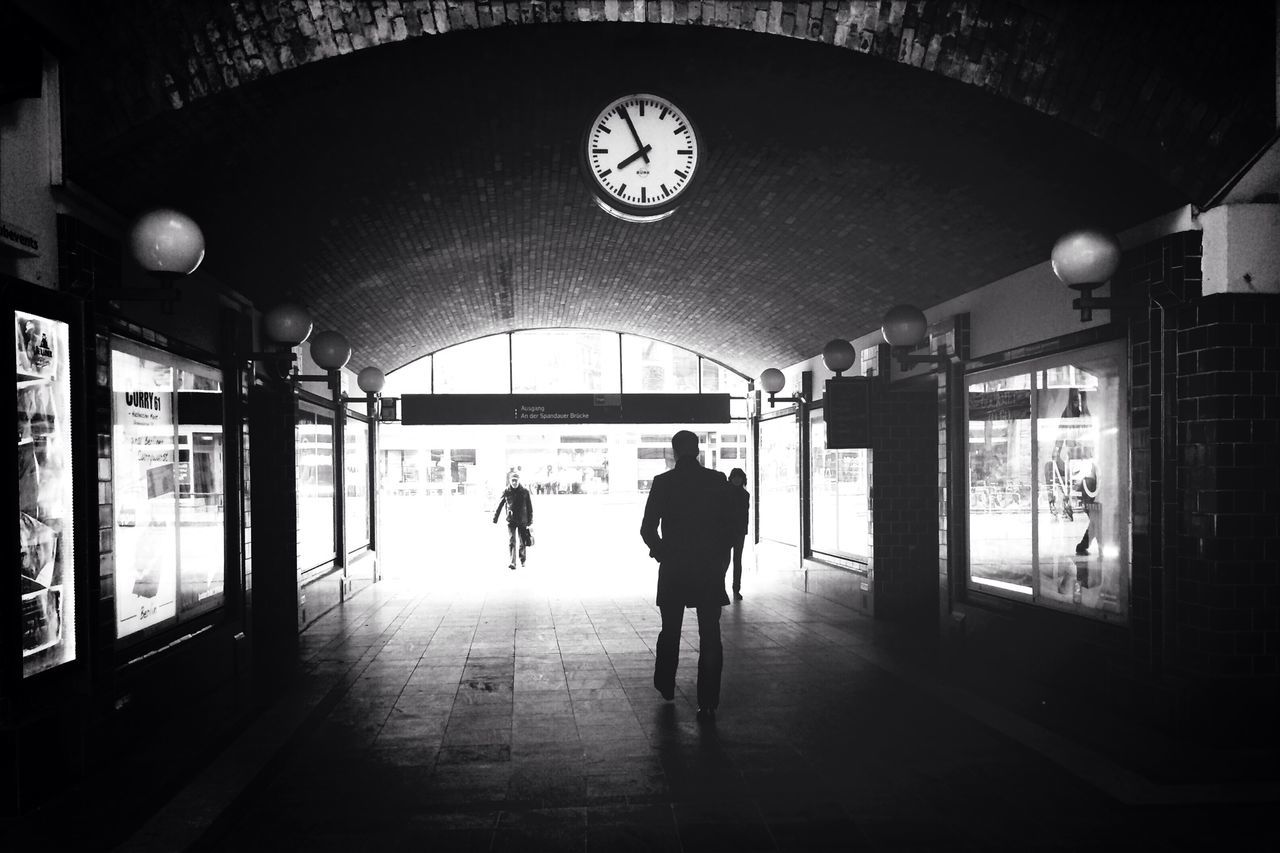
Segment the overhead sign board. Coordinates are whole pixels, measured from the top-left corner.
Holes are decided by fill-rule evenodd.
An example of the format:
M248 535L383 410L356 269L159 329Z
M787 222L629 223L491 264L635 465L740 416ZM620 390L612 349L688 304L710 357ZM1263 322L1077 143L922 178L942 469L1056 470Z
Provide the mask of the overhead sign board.
M730 394L444 394L440 395L406 394L401 397L401 422L406 425L470 425L493 424L538 425L593 423L725 423L730 422Z

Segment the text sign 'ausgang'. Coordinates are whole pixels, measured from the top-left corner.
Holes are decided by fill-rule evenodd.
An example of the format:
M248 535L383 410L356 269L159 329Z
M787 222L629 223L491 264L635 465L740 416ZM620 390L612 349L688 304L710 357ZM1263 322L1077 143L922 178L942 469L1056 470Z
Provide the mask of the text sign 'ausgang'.
M730 394L444 394L438 395L406 394L401 397L401 422L406 425L456 425L511 424L543 425L593 423L726 423L730 421Z

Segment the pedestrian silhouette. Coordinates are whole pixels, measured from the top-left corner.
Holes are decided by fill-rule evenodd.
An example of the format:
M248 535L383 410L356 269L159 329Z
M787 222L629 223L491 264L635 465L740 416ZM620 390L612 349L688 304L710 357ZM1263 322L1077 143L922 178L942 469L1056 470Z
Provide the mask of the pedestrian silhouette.
M531 497L527 489L520 484L520 476L515 470L508 474L508 486L503 492L493 517L493 523L496 524L504 505L506 506L506 517L509 533L509 569L515 571L517 560L522 567L526 562L526 547L532 542L529 527L532 522L532 510Z
M704 468L698 461L698 437L684 429L673 436L672 445L676 459L674 468L655 477L647 500L640 533L659 565L656 603L661 613L662 626L658 638L653 683L665 700L673 700L681 631L685 608L696 608L699 632L699 653L697 683L698 720L713 722L719 700L723 655L719 623L722 607L729 604L724 585L729 559L732 528L729 486L723 473Z
M746 474L741 468L733 468L728 476L729 489L732 513L731 539L733 572L732 579L732 589L735 600L742 600L741 590L742 560L745 538L749 528L750 496L745 487L747 480Z

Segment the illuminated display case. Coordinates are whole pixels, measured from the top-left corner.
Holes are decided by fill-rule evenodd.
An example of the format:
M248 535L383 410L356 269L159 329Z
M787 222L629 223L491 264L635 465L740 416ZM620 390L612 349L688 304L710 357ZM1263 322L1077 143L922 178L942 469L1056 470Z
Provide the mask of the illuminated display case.
M17 525L17 571L11 573L5 596L10 602L10 616L5 618L5 654L11 675L22 680L76 661L81 657L79 637L83 559L78 554L74 465L79 425L73 416L83 377L79 375L83 361L78 304L58 294L6 280L0 283L12 323L16 374L17 486L14 505Z

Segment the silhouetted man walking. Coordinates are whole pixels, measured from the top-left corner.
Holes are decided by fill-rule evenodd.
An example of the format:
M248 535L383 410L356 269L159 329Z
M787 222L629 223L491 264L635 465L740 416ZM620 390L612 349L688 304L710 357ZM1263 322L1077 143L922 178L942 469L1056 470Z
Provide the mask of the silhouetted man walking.
M512 470L508 477L508 487L504 491L494 514L493 523L497 523L500 514L505 503L507 513L506 517L509 530L509 569L514 571L518 560L522 567L525 563L527 546L529 542L529 527L532 522L532 506L530 494L520 483L519 474Z
M685 607L697 608L700 645L697 684L698 720L713 721L719 699L723 654L719 621L722 607L730 604L724 585L730 550L730 496L724 474L704 468L698 461L698 438L693 432L681 430L672 437L672 444L676 459L674 468L655 477L648 497L640 534L660 564L656 603L661 612L662 626L658 639L653 684L666 700L673 700L681 630Z

